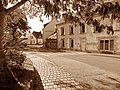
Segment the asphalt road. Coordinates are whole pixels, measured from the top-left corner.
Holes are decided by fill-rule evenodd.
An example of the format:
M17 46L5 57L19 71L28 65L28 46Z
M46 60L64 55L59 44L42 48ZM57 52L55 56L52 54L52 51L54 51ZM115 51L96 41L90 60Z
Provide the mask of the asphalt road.
M90 55L92 54L86 54L80 55L82 54L78 55L66 55L62 56L70 59L76 60L80 62L86 63L93 66L98 67L98 68L106 70L117 74L120 75L120 58L107 57L101 56L95 56L94 54Z
M77 61L88 64L92 66L94 66L101 69L115 73L119 75L120 75L120 58L116 58L108 56L108 57L101 56L89 53L77 52L62 52L54 53L51 52L47 53L42 53L38 55L43 55L41 56L50 58L55 57L59 58L62 57L67 59L71 59ZM52 61L59 64L59 62L55 62L54 60Z
M119 71L120 65L120 59L118 58L109 57L97 56L93 54L89 53L77 52L72 51L74 52L69 51L69 52L37 52L28 52L32 55L34 55L34 57L40 57L51 62L56 64L58 66L62 68L72 75L75 79L76 81L80 82L87 83L95 87L100 88L100 87L103 88L104 86L104 89L97 89L100 90L119 90L120 88L120 69ZM92 89L90 90L95 90L93 89Z

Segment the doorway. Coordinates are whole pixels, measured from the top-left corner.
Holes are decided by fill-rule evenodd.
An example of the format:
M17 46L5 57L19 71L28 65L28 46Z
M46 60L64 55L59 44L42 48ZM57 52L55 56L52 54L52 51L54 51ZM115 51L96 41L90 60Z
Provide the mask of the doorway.
M85 51L86 49L86 43L85 39L81 39L81 44L80 42L81 46L81 51Z

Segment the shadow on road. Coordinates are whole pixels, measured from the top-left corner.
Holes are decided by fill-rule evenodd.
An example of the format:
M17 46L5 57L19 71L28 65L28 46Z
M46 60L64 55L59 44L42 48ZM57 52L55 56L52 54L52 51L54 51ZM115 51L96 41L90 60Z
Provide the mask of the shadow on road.
M116 79L111 77L107 77L109 81L110 80L114 82L110 82L106 80L99 80L95 79L95 81L96 81L100 84L104 86L101 88L99 86L99 89L106 90L108 90L107 87L112 88L114 90L120 90L120 81Z

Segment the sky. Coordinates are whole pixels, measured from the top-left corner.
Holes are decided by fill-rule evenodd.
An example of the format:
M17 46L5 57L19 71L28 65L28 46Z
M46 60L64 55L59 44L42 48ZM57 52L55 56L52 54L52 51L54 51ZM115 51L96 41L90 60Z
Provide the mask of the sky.
M27 16L28 21L28 25L33 29L29 30L32 32L34 31L38 31L36 32L43 31L41 30L45 27L43 25L49 22L50 22L51 19L49 19L44 16L42 19L43 19L43 22L40 21L39 18L33 17L35 18L31 19L28 17Z
M46 18L46 16L42 16L42 18L43 22L42 23L38 17L33 17L35 18L31 19L27 16L28 24L31 28L30 32L31 30L31 32L35 31L39 32L40 30L41 32L44 27L43 25L51 21L51 20L50 16L49 18ZM7 8L14 6L12 4L8 4Z

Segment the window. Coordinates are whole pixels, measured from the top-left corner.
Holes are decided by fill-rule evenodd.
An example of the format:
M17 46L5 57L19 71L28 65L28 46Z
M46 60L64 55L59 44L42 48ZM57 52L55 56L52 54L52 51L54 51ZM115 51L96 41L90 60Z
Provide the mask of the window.
M61 44L62 48L65 47L65 40L63 39L61 39Z
M65 35L64 27L61 27L61 35Z
M110 40L110 50L114 50L114 40Z
M114 40L100 40L100 50L114 50Z
M70 35L73 34L73 26L70 26L69 29L69 33Z
M74 46L74 40L72 39L70 39L70 48L73 48Z
M100 40L100 50L101 50L105 49L103 48L104 46L104 40Z
M105 50L108 50L109 48L109 41L107 40L105 40Z
M85 33L85 25L82 23L80 27L80 33Z

